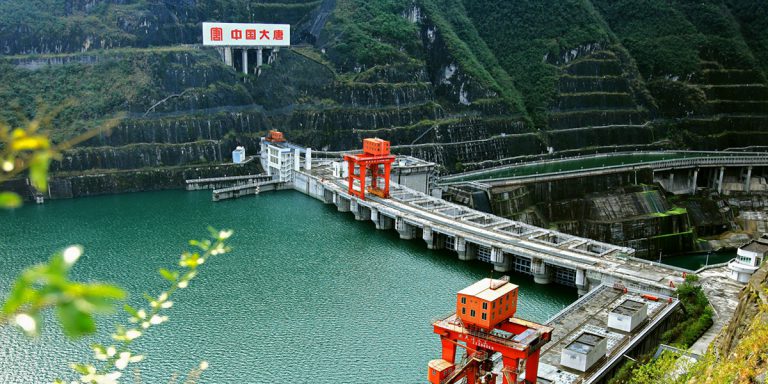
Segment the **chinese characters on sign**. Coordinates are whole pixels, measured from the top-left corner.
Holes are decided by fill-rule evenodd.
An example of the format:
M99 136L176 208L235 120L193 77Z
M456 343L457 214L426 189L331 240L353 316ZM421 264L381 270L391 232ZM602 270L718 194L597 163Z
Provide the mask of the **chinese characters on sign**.
M259 47L290 46L290 25L286 24L254 24L232 23L209 23L207 22L203 24L203 44L209 46L248 46Z

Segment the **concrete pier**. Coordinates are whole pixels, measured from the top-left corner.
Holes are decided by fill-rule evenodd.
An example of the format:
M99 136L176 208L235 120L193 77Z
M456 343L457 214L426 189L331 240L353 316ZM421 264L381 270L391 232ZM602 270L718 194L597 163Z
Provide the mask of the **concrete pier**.
M508 272L512 270L511 258L506 255L501 247L491 247L491 261L494 267L494 271L504 273Z
M354 214L355 220L360 221L365 221L370 220L371 216L370 209L364 206L358 204L358 202L353 199L350 203L350 211Z
M383 230L391 230L394 226L394 220L391 218L381 214L379 212L376 208L371 208L370 216L375 225L376 229Z
M540 284L548 284L552 282L552 277L551 272L548 267L544 260L534 258L531 263L531 271L533 275L535 283Z
M723 186L723 182L725 170L725 167L720 167L719 171L719 175L717 183L717 190L718 194L722 194Z
M342 196L338 194L336 195L335 196L335 203L339 212L350 212L351 210L350 206L351 204L349 199L341 197Z
M243 49L242 52L242 71L244 74L248 74L249 73L248 68L248 49Z
M457 236L454 241L455 249L458 255L459 260L465 261L474 260L476 255L468 249L468 246L465 238Z
M586 294L590 291L590 283L586 276L586 271L583 269L576 269L576 277L575 282L577 289L579 295L582 296Z
M432 229L428 226L424 226L423 228L422 237L426 244L428 249L435 249L435 243Z
M224 50L224 61L227 66L233 66L233 55L232 48L230 47L225 47Z
M396 219L396 223L395 227L401 239L410 240L414 238L414 230L413 226L406 223L405 219L399 217Z
M691 195L695 195L697 191L698 175L699 169L697 168L693 170L693 173L691 187Z

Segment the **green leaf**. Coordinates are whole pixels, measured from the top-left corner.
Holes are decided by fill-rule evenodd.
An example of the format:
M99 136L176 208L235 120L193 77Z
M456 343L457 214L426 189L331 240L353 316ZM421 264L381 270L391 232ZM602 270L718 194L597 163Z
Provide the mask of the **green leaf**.
M89 297L112 299L120 300L125 298L126 294L124 290L116 286L108 284L98 283L89 283L86 287L85 291L85 295Z
M69 366L74 370L74 371L82 375L86 375L89 373L88 370L88 366L87 366L83 364L76 364L74 363Z
M10 294L3 305L3 313L8 314L14 313L20 308L26 304L31 303L36 303L39 299L39 295L30 284L32 283L22 276L15 282Z
M46 152L36 152L32 158L29 168L29 176L32 186L39 191L42 192L47 189L47 180L50 157L50 153Z
M103 346L99 344L95 343L96 344L92 344L91 347L95 352L102 353L102 354L106 353L106 348Z
M10 209L19 207L22 203L22 199L18 194L11 192L0 192L0 208L5 209Z
M134 308L131 306L127 304L126 303L123 307L124 310L132 316L138 318L139 318L138 311Z
M77 308L74 303L64 303L59 306L57 312L64 334L71 338L76 338L93 333L95 331L96 327L93 317L88 313L84 312Z
M159 271L162 277L171 282L174 283L177 281L178 277L178 272L172 272L162 267Z
M207 229L209 232L211 236L211 237L216 238L218 237L218 232L220 232L211 226L208 226Z
M112 285L97 283L90 283L88 284L84 284L79 288L83 291L82 298L91 305L95 309L91 312L112 313L115 309L115 301L124 299L126 295L124 291L118 287Z

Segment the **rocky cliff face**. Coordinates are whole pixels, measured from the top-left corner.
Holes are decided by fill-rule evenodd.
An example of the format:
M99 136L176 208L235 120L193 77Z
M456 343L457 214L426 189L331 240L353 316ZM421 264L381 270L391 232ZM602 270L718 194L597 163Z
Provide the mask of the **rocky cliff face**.
M739 342L745 338L749 333L754 323L764 323L768 322L768 313L766 313L766 306L768 306L768 292L765 291L768 286L768 264L763 264L763 266L756 272L742 291L739 296L739 304L731 320L725 328L720 333L715 343L715 348L720 356L730 356L736 349Z
M694 366L689 382L737 383L760 383L765 382L768 366L765 359L765 355L768 351L768 296L765 291L768 286L768 265L763 264L739 295L739 303L735 313L728 324L722 330L701 363Z

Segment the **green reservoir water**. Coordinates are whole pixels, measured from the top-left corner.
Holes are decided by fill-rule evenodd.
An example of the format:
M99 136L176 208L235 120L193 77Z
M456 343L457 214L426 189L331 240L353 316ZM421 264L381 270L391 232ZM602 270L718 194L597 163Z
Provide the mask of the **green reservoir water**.
M212 204L209 192L172 191L108 196L31 204L14 211L0 213L0 295L6 296L13 278L25 267L46 259L55 250L77 242L87 250L72 272L79 280L102 280L117 283L130 291L129 303L142 306L141 292L157 293L166 286L156 270L175 264L188 239L204 237L208 225L236 230L230 242L235 252L212 259L204 265L199 277L175 297L169 322L156 327L134 347L148 357L138 365L144 383L167 383L173 372L186 373L203 359L211 363L201 383L426 383L426 362L439 356L440 342L431 330L430 319L450 311L455 304L455 292L489 274L489 264L458 262L454 253L427 250L422 241L401 241L394 231L376 231L370 222L355 222L353 217L296 192L278 192ZM90 360L89 343L109 343L110 321L127 317L118 313L101 321L100 334L74 343L63 337L57 327L47 326L41 338L30 341L14 329L0 329L0 383L44 383L69 372L68 362ZM555 285L537 286L529 276L512 275L512 281L521 286L519 317L542 322L576 299L576 290Z

